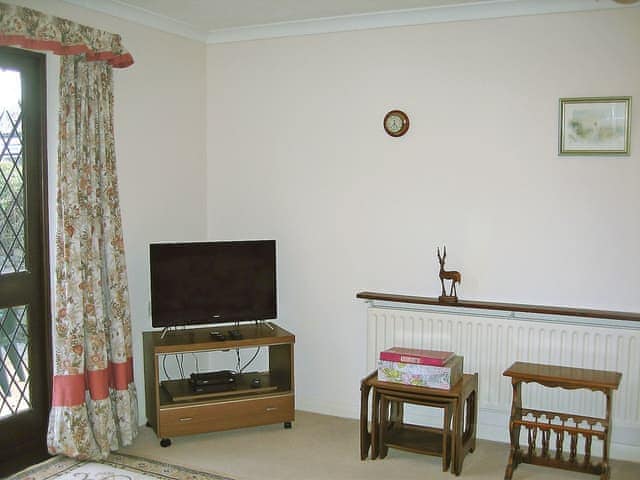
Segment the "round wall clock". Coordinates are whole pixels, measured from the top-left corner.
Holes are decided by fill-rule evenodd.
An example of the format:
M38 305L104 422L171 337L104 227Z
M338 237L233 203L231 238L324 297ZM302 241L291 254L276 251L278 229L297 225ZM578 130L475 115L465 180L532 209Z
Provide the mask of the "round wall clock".
M404 135L408 131L409 127L409 119L407 115L403 112L399 110L392 110L387 113L384 118L383 125L386 132L390 135L394 137L398 137Z

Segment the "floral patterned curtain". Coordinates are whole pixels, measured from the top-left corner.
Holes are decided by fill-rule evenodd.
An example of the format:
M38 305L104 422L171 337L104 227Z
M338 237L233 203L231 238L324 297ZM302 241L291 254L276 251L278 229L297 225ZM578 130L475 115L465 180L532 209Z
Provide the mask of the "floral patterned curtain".
M116 68L126 68L134 63L132 56L121 46L121 36L76 23L66 19L49 15L27 8L0 2L0 45L21 47L35 50L50 51L59 55L73 55L84 54L87 61L105 61Z
M133 378L132 347L128 290L121 219L116 174L113 123L112 67L104 62L86 62L82 56L64 56L61 63L58 165L56 264L56 306L52 408L49 421L48 444L50 453L62 453L72 457L91 458L106 457L110 451L131 443L137 433L137 399Z
M138 419L137 395L133 379L131 324L123 236L116 175L113 127L113 68L131 66L133 59L120 43L120 37L29 9L0 3L0 44L49 51L61 54L58 166L56 256L56 300L54 326L54 369L52 401L47 438L49 452L79 458L103 458L121 446L130 444L137 435Z

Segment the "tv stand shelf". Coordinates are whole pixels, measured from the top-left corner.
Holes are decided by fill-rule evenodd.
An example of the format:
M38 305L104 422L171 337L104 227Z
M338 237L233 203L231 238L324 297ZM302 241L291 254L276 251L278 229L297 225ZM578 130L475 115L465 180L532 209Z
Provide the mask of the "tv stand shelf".
M161 405L187 401L200 401L213 399L226 400L234 397L246 395L253 395L278 392L278 385L271 385L269 373L255 372L250 374L241 374L236 377L236 382L228 389L220 391L199 393L193 392L188 379L170 380L162 381L161 386L170 396L164 403L161 397ZM255 378L260 378L260 386L256 387L251 387L251 382Z
M241 339L214 340L210 333L215 327L200 328L172 331L164 335L159 331L143 332L146 412L148 425L154 429L163 446L170 446L170 437L284 422L285 428L289 428L294 418L295 401L293 368L295 335L271 323L257 323L233 328L243 335ZM268 350L268 370L238 374L232 390L198 393L191 390L188 378L161 381L161 359L167 355L190 353L202 353L259 347L264 345ZM252 386L252 379L260 379L260 386Z

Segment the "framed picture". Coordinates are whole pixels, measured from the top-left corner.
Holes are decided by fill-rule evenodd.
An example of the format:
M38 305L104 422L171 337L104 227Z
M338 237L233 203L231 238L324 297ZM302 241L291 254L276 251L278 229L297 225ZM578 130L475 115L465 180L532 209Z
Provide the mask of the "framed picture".
M629 155L631 97L596 97L592 98L560 98L559 141L559 155Z

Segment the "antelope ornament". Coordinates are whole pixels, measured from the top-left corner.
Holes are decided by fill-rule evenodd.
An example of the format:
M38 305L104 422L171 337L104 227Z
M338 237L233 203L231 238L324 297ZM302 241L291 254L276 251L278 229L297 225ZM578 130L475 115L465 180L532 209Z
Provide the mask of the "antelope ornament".
M437 250L437 255L439 260L440 266L439 278L440 278L442 289L440 300L451 301L457 301L456 283L461 283L461 274L457 271L446 271L444 267L446 256L446 246L444 246L442 255L441 257L439 246ZM444 282L446 279L451 281L450 293L447 295Z

